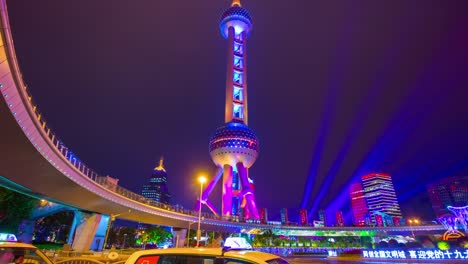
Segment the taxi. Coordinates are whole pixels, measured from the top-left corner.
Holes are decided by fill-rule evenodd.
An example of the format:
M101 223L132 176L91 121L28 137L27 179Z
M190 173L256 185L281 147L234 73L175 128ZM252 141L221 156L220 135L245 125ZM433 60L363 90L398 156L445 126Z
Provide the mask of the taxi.
M124 264L289 264L287 261L275 255L252 250L252 247L248 244L244 238L237 237L226 239L225 246L224 248L178 248L160 249L139 251L132 254Z
M24 263L33 264L54 264L51 260L37 248L30 244L22 243L18 242L16 237L14 234L0 233L0 264L20 264Z

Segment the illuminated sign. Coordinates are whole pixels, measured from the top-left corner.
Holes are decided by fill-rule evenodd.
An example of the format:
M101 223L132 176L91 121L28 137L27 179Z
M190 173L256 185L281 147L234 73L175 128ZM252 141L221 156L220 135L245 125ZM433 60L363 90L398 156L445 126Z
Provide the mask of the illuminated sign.
M324 227L325 226L323 221L319 221L315 220L313 222L314 227Z
M361 253L364 258L390 259L468 259L468 249L464 251L454 250L411 250L407 251L399 250L365 250Z
M17 242L17 239L15 235L13 234L4 233L0 233L0 241L13 242Z
M228 237L225 242L224 244L224 248L225 247L233 249L252 249L252 246L248 243L246 239L242 237Z

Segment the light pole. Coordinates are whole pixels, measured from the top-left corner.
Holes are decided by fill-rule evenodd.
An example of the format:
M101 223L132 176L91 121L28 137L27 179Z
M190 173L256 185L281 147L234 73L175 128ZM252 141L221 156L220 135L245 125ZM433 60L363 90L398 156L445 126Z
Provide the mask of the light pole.
M419 224L419 220L417 219L409 219L408 222L409 222L412 235L413 239L415 239L415 236L413 228L413 223L415 224Z
M128 210L128 212L126 212L118 214L111 214L109 217L108 225L107 227L106 234L104 240L103 249L104 251L107 245L107 241L111 225L111 224L115 219L117 217L124 214L131 213L131 210Z
M198 220L197 237L197 247L201 246L200 245L201 229L200 231L201 219L202 199L203 185L206 181L206 179L204 176L200 176L198 179L198 180L200 184L200 193L199 202L200 202Z
M126 239L127 238L127 234L125 232L124 237L123 244L122 248L125 249Z

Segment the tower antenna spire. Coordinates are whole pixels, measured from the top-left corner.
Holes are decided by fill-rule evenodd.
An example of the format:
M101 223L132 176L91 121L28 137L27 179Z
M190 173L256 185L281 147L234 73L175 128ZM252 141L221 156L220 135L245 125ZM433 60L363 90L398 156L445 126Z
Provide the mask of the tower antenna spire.
M165 171L164 164L164 157L162 156L161 155L158 166L153 169L156 170Z
M231 6L237 6L241 7L241 1L239 0L233 0Z

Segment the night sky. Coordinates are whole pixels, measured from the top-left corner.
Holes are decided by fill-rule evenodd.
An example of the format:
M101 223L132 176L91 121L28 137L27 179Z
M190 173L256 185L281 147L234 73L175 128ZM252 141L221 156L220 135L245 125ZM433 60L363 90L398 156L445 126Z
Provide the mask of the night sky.
M468 1L418 1L244 0L243 4L253 16L254 29L249 39L249 125L261 139L261 154L250 172L255 181L258 206L269 208L271 218L277 217L281 207L291 208L293 215L301 206L313 211L326 207L331 212L349 207L347 185L367 172L376 171L392 174L404 213L408 216L434 217L425 190L425 184L433 180L453 175L468 175ZM208 138L224 120L226 44L218 29L219 17L229 4L228 0L170 1L155 0L43 1L15 0L8 2L13 36L23 75L35 100L52 128L81 159L101 174L119 178L122 186L138 192L149 177L160 156L164 155L174 202L192 209L197 193L195 177L202 172L212 176L216 169L208 153ZM218 206L220 189L212 198Z

